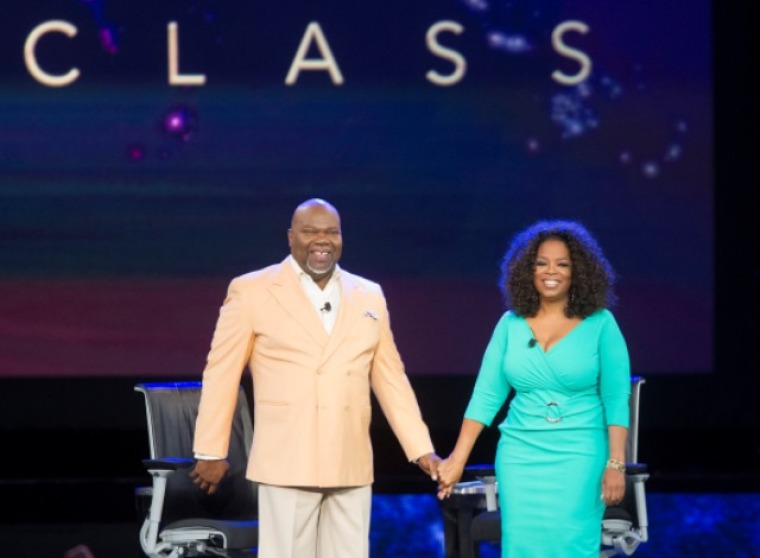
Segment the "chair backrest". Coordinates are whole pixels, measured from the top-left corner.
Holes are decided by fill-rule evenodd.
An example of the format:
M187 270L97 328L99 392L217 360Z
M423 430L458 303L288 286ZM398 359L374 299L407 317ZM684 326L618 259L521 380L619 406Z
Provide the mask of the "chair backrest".
M638 463L639 423L639 405L642 385L646 382L644 378L639 376L631 376L631 393L629 401L630 416L626 450L626 461L629 467L633 466L645 470L647 466ZM640 527L639 507L636 491L636 479L635 475L627 474L626 479L626 489L623 501L616 505L608 506L605 511L604 519L620 519L631 521L634 527Z
M209 495L197 487L189 477L189 469L179 470L168 478L162 524L190 517L239 520L255 518L258 512L256 484L244 478L252 439L252 418L242 386L239 391L236 410L233 418L228 459L230 466L229 472L214 495ZM168 457L193 458L193 442L195 425L202 386L201 382L162 382L136 384L135 391L144 394L150 457L154 459Z
M645 381L644 377L638 376L631 376L631 394L629 399L630 421L627 440L626 455L626 462L631 463L638 462L639 425L639 407L641 388Z

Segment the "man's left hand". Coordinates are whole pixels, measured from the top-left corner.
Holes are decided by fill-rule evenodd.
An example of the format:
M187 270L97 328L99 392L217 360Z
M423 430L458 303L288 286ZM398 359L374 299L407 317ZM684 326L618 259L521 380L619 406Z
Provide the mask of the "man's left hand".
M438 465L442 460L437 454L433 453L429 453L420 457L417 462L419 466L424 472L430 476L433 481L437 481L438 477L437 469Z

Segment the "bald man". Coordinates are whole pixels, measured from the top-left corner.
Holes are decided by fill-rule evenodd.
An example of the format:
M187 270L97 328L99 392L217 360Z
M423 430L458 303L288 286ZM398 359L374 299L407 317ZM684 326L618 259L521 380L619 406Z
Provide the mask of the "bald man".
M291 253L282 262L232 279L218 319L205 369L194 444L197 462L190 476L201 489L214 493L228 469L226 459L231 421L243 370L247 367L253 378L254 437L246 476L259 484L259 558L368 558L371 492L374 477L370 436L371 392L375 395L409 462L415 462L435 480L438 458L392 336L386 302L380 285L341 269L338 264L343 249L339 211L323 199L309 199L295 209L287 236Z

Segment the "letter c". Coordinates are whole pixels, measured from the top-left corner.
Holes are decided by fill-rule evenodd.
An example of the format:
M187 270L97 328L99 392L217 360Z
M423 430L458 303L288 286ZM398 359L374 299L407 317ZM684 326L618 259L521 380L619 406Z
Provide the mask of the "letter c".
M79 78L80 72L76 67L72 68L66 73L62 75L53 75L46 72L41 68L37 61L35 50L38 42L42 36L48 33L57 32L62 33L71 38L77 34L78 30L74 25L66 21L60 20L50 20L40 24L31 31L26 40L24 47L24 60L28 71L35 80L44 85L51 87L61 87L69 85Z

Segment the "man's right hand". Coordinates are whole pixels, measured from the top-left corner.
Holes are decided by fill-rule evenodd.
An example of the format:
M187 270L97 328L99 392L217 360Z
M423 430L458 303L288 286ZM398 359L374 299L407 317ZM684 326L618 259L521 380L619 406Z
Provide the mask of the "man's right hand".
M227 473L229 469L229 462L225 459L216 459L212 460L197 460L195 465L188 475L197 486L210 494L214 494L218 488L220 482Z

